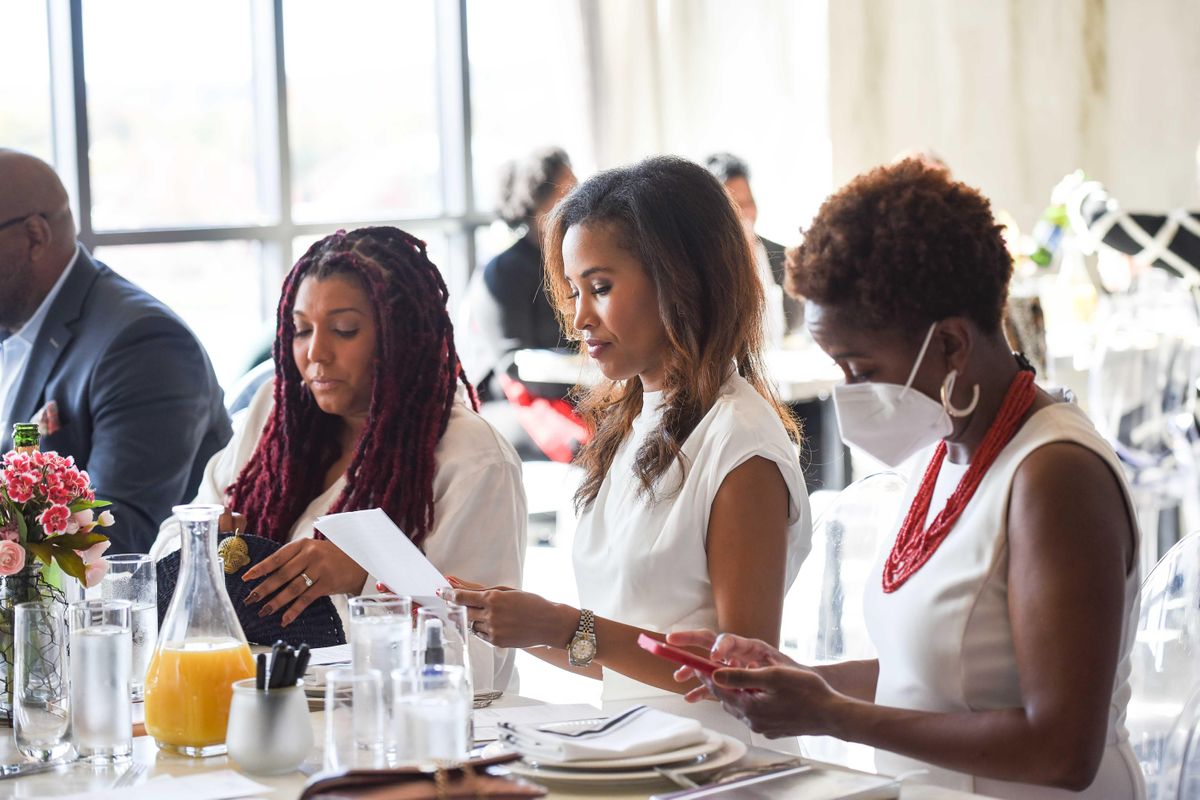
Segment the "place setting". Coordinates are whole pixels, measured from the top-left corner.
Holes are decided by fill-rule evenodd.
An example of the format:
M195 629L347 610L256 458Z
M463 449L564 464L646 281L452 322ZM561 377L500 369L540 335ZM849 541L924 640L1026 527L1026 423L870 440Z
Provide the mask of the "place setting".
M679 777L713 772L736 762L746 754L748 748L740 740L703 727L699 722L638 704L610 717L541 723L498 723L498 740L484 747L483 756L490 756L509 751L520 753L521 759L506 766L510 772L539 781L590 784L611 784L659 782L664 778L663 769Z

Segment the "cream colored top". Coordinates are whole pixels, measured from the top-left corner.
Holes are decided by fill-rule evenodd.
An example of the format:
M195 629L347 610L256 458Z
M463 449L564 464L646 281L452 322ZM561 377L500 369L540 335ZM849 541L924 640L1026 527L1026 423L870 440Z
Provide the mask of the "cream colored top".
M445 432L435 450L437 469L434 478L434 524L423 545L426 556L445 575L456 575L488 585L521 586L527 531L527 516L520 461L512 447L481 417L470 408L461 389ZM268 381L257 393L228 445L210 459L194 502L225 504L225 492L252 456L273 408L273 381ZM512 688L514 653L506 649L495 649L473 636L471 653L475 689ZM290 531L289 541L312 536L315 519L324 515L344 490L344 476L309 504ZM158 559L179 547L179 529L171 517L162 523L152 554ZM345 594L332 597L348 631ZM374 593L376 578L369 574L362 593Z
M882 591L882 567L891 547L883 548L869 578L864 601L867 627L879 654L879 675L875 701L884 706L939 712L958 712L1020 707L1022 703L1019 669L1008 611L1009 594L1008 505L1014 476L1021 463L1036 449L1055 442L1074 442L1097 454L1119 480L1135 537L1138 529L1133 504L1118 459L1084 413L1072 403L1060 402L1034 413L999 454L949 535L925 564L891 595ZM946 770L881 750L876 751L876 769L891 775L924 770L916 779L993 797L1049 800L1053 798L1122 799L1145 797L1141 775L1123 723L1130 694L1130 655L1135 634L1140 578L1136 565L1127 576L1120 654L1110 707L1107 745L1095 783L1082 793L981 778ZM944 462L931 502L930 519L941 509L966 467ZM933 450L914 460L917 470L901 508L908 509Z

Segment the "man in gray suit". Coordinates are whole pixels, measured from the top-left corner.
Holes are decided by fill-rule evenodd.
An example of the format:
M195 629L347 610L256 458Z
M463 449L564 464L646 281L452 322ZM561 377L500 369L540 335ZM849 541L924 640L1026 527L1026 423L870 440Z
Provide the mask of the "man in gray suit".
M172 505L192 499L207 460L228 441L232 433L218 382L203 347L181 320L157 300L98 262L79 244L65 189L50 166L27 154L0 149L0 452L10 448L12 424L35 420L42 428L42 449L72 456L90 474L98 497L112 501L117 523L106 531L113 543L111 552L148 552L161 521L170 515Z

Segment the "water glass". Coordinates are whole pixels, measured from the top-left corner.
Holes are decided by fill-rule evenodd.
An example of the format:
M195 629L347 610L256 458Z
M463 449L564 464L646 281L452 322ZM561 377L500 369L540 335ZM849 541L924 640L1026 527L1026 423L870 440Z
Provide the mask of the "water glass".
M473 704L464 669L457 666L431 666L418 669L398 670L393 675L396 709L393 736L400 745L397 751L399 762L419 763L431 760L460 760L467 757L471 741L469 733Z
M363 672L341 669L326 673L324 767L326 771L354 769L376 769L386 767L385 736L385 722L382 675L373 669Z
M447 665L461 667L469 689L474 690L470 654L470 635L466 607L447 602L443 607L421 607L417 612L416 662L419 667L429 667ZM431 639L440 639L441 652L431 655L428 651ZM440 635L430 636L431 626L440 629Z
M382 675L390 675L393 670L406 668L411 665L412 653L412 603L409 597L390 594L381 594L355 597L349 600L350 628L349 634L353 668L356 672L377 671Z
M146 673L157 643L158 629L156 578L156 567L152 557L144 554L121 554L106 557L110 568L101 583L101 597L106 600L126 600L132 604L131 621L132 654L131 669L131 695L134 700L143 700Z
M69 684L67 632L65 621L65 606L54 601L20 603L15 607L14 622L13 721L15 743L21 754L39 760L48 760L65 755L70 748Z
M83 600L69 606L70 632L70 718L72 741L80 758L96 765L129 760L132 750L132 731L130 689L131 660L132 656L131 617L132 603L124 600Z
M256 775L282 775L293 771L304 762L313 745L312 728L302 681L292 686L266 691L257 689L255 678L234 682L226 742L229 755L243 772Z

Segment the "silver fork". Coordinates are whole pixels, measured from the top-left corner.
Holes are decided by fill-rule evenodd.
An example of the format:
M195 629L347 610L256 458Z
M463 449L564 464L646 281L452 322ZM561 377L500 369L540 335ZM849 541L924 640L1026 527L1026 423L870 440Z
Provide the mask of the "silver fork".
M116 779L111 788L126 788L135 786L148 769L147 765L140 763L133 763L127 768L125 772Z

